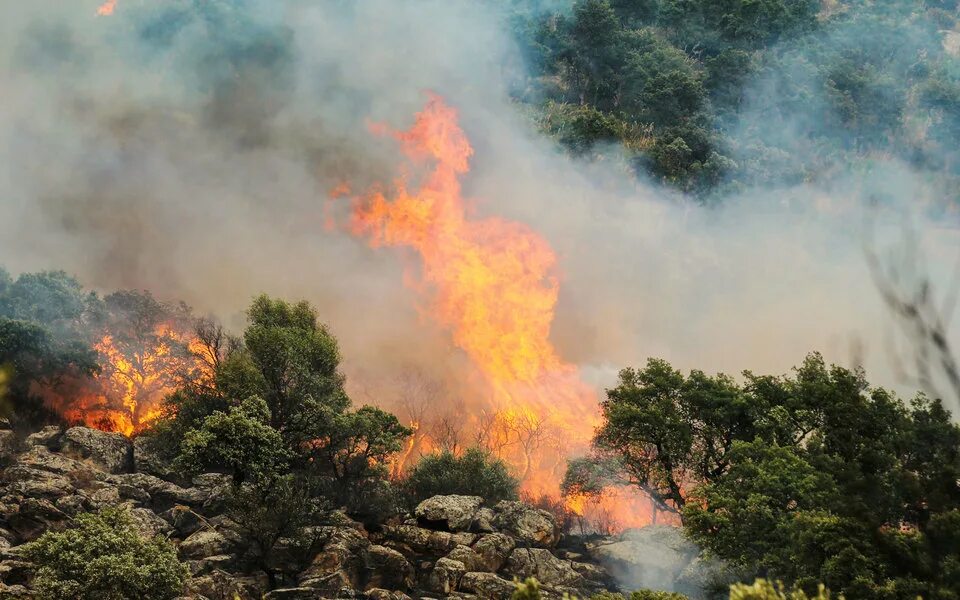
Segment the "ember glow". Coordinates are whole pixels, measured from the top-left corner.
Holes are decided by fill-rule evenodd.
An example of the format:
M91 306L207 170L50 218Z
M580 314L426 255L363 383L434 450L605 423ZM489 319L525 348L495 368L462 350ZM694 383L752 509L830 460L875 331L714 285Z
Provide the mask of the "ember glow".
M107 0L97 8L97 16L109 16L113 14L116 7L117 0Z
M167 324L160 324L146 340L120 342L115 334L104 334L95 347L101 357L101 373L93 381L83 386L83 390L69 399L69 404L53 402L67 421L109 431L116 431L130 436L142 430L163 414L162 399L188 378L199 384L210 377L212 372L209 351L197 339Z
M487 392L486 416L472 411L463 417L476 432L473 437L507 461L520 477L525 494L556 497L567 457L586 450L599 420L596 392L580 380L577 367L563 361L549 339L559 288L555 254L549 244L527 225L495 217L472 218L462 193L460 178L468 172L473 149L458 123L457 111L433 94L408 131L395 131L380 124L370 127L375 134L395 137L410 163L402 173L426 168L426 173L415 181L407 174L395 180L389 193L380 185L353 199L351 233L366 238L372 247L393 246L413 249L419 259L419 273L406 278L428 299L427 315L452 333L452 342L469 357L485 381ZM586 510L584 501L568 505L580 515Z

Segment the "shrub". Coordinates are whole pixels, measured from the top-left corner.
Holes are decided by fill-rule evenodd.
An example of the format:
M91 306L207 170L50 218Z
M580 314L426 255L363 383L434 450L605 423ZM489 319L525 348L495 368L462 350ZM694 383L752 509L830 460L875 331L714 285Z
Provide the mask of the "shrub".
M147 540L138 533L127 510L122 508L108 508L96 513L79 514L66 530L46 533L25 547L25 556L37 566L33 586L40 598L52 600L122 600L130 598L145 600L167 600L180 594L187 575L186 566L178 561L175 549L164 537L157 536Z
M448 451L425 457L418 463L409 475L406 485L409 496L415 503L436 495L460 494L481 496L490 503L517 498L518 481L510 475L504 462L477 448L470 448L460 457Z
M750 585L740 583L732 585L730 591L730 600L830 600L831 596L830 592L821 584L816 595L809 596L801 590L797 589L786 591L782 583L775 584L765 579L758 579ZM838 599L844 599L841 594Z

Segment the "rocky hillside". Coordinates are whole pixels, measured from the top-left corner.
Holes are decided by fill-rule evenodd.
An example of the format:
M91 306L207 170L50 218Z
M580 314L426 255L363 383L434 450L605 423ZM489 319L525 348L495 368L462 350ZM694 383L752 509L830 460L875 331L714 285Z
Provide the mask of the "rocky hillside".
M652 527L629 531L618 537L582 539L563 535L551 514L520 502L505 501L489 506L476 496L436 496L421 503L411 515L368 529L336 510L307 532L308 545L294 547L281 538L269 561L276 589L270 590L270 577L242 558L251 544L236 525L223 515L223 493L229 481L220 473L195 476L187 486L146 450L146 445L119 435L77 426L66 430L51 426L22 439L5 425L0 432L0 450L4 465L0 501L0 597L30 597L33 566L23 558L19 546L67 523L76 513L127 504L143 535L163 534L175 544L190 573L183 597L209 600L355 598L503 598L511 596L514 578L536 577L543 585L547 597L560 597L566 592L584 597L601 590L654 584L697 595L703 581L694 550L670 527Z

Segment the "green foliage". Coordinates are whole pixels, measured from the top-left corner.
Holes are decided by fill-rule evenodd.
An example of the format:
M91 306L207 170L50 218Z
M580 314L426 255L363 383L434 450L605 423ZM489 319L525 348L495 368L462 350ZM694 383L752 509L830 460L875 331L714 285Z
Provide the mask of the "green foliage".
M540 585L536 578L530 577L523 581L515 580L515 589L511 597L514 600L540 600L542 597L540 590Z
M736 584L731 587L729 600L830 600L831 594L822 584L818 586L816 594L809 596L799 588L787 591L781 583L776 584L764 579L758 579L752 584ZM839 595L839 599L843 600L843 595Z
M323 506L309 487L305 479L290 475L262 477L252 482L234 486L227 497L226 513L236 525L250 543L244 547L242 558L252 566L267 573L270 580L270 588L276 587L275 554L281 539L287 543L286 556L306 561L310 548L314 541L305 527L316 521L319 511Z
M48 532L25 547L25 556L38 567L32 585L41 598L52 600L125 600L131 598L147 600L167 600L180 594L187 575L187 567L179 562L173 545L160 536L145 540L138 534L128 513L123 508L107 508L96 514L86 513L76 516L69 527L62 531Z
M611 483L629 481L647 492L666 509L680 511L687 534L702 547L740 569L772 575L813 594L819 582L852 597L874 599L897 597L954 598L949 590L957 589L960 557L960 430L940 404L920 396L907 405L885 390L869 387L861 372L826 365L820 356L812 353L791 377L759 376L746 372L743 385L723 375L709 376L695 370L686 377L663 361L652 359L643 370L626 369L602 406L604 422L595 439L597 457L571 464L565 487L592 493Z
M99 318L102 307L97 296L84 292L77 281L62 272L26 273L12 281L5 271L0 270L0 365L4 365L7 373L7 396L1 409L4 415L10 416L18 423L37 424L53 418L36 392L39 388L52 392L70 378L82 378L98 371L97 356L91 345L88 326Z
M389 512L385 504L395 497L379 484L390 456L401 449L403 441L410 433L393 415L376 408L364 406L352 412L339 369L339 352L335 338L318 322L315 310L305 302L293 304L263 296L255 299L248 311L250 322L241 339L229 345L224 356L216 361L212 386L187 385L168 398L169 415L151 436L159 448L173 455L177 463L187 474L210 469L232 473L235 484L245 490L274 490L275 481L311 479L310 494L318 493L355 514L366 514L371 506L376 506L378 513Z
M490 504L501 500L517 498L518 481L510 475L504 462L477 448L470 448L460 457L448 451L423 457L412 470L404 484L414 503L436 495L460 494L481 496Z
M265 402L257 397L250 397L226 412L216 411L204 419L198 428L187 431L180 447L180 453L175 462L176 467L190 474L219 470L232 474L235 485L245 481L266 479L284 468L288 455L279 432L267 424L270 415Z

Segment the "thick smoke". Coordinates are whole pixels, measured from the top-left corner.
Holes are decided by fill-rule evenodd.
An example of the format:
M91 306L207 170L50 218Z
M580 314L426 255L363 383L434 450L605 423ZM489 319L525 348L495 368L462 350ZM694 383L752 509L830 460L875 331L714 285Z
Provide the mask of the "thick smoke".
M493 3L363 1L355 2L120 0L113 17L95 17L97 2L43 0L18 5L0 21L0 249L9 270L66 269L96 289L145 288L162 298L178 298L238 329L247 301L258 292L313 301L341 341L347 367L361 401L376 401L386 381L412 371L450 380L464 361L444 332L418 313L418 296L404 285L402 257L370 249L328 223L344 222L345 205L327 202L328 192L346 181L357 188L394 177L399 155L395 143L369 134L369 120L406 127L432 89L457 108L477 153L464 185L479 215L497 214L529 224L549 241L558 254L563 284L553 335L560 352L599 387L612 383L617 369L659 355L684 368L782 373L813 349L842 364L863 363L872 381L897 386L888 351L898 331L876 292L864 254L865 233L874 232L883 248L899 238L901 220L909 220L927 247L926 261L934 281L946 281L957 239L953 229L932 224L921 200L929 193L921 176L893 160L882 160L868 177L838 169L827 184L759 185L710 208L632 176L614 159L587 164L565 157L550 141L538 136L510 98L510 84L523 65ZM762 100L776 99L777 89L768 76L748 88ZM865 200L882 193L891 206L873 223ZM779 143L802 162L803 146L778 129ZM768 102L757 102L758 120Z

